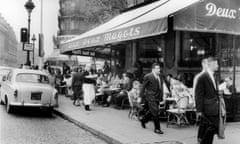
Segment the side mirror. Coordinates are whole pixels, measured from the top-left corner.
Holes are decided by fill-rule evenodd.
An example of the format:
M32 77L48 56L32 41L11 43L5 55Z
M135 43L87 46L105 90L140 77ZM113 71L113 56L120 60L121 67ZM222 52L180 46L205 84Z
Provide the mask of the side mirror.
M6 81L7 77L5 76L3 76L2 79L2 81Z

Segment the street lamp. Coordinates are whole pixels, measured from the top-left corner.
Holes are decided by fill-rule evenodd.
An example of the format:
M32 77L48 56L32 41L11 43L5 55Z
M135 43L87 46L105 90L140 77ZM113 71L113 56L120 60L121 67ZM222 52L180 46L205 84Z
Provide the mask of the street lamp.
M34 33L32 37L33 47L33 63L34 65L34 61L35 51L35 42L36 38Z
M32 0L28 0L25 4L24 6L26 9L28 13L28 37L27 42L30 43L30 27L31 17L31 13L32 11L35 7L34 2L33 4ZM31 65L30 58L30 52L28 49L27 54L27 56L26 65L30 66Z

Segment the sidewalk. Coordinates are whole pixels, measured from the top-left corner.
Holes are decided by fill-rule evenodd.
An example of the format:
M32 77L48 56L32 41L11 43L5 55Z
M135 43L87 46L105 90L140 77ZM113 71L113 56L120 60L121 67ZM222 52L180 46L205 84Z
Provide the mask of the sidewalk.
M118 110L111 107L107 107L107 108L96 105L97 106L91 106L91 111L85 111L83 106L79 107L73 106L71 100L60 94L59 99L59 108L55 108L55 113L71 121L81 127L84 128L100 137L110 143L119 144L147 144L158 143L166 141L177 141L181 142L185 144L196 144L197 126L178 127L174 125L169 125L168 129L165 122L160 123L163 131L164 131L164 135L160 135L153 133L153 125L151 122L146 125L148 127L145 129L142 128L137 120L130 119L127 117L128 113L128 110ZM214 144L239 144L240 138L240 122L235 123L228 123L225 133L226 133L226 138L222 140L217 138L214 139Z

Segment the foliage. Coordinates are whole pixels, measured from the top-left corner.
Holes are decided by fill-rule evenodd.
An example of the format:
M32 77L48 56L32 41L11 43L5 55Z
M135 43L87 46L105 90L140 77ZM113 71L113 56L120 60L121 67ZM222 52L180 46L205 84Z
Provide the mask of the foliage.
M103 23L109 20L113 17L119 14L121 10L127 7L127 0L88 0L89 6L89 20L92 20L99 24Z

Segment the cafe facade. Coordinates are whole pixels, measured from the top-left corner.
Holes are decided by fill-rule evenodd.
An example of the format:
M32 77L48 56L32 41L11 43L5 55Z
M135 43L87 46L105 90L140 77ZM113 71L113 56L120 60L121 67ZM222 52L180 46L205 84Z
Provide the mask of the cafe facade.
M112 65L119 64L126 70L131 70L136 62L139 60L144 68L144 72L148 72L152 62L159 62L163 63L164 69L164 73L170 73L175 76L181 74L185 75L192 79L194 75L201 70L201 59L208 55L216 56L219 60L218 81L228 77L232 77L234 82L233 86L237 89L232 96L225 99L228 106L228 111L233 120L240 120L240 97L238 96L240 91L240 29L240 1L236 0L180 0L160 0L139 8L124 12L111 20L93 29L66 42L61 44L60 49L61 53L73 55L73 54L90 53L94 56L108 59ZM191 83L187 86L191 87Z

